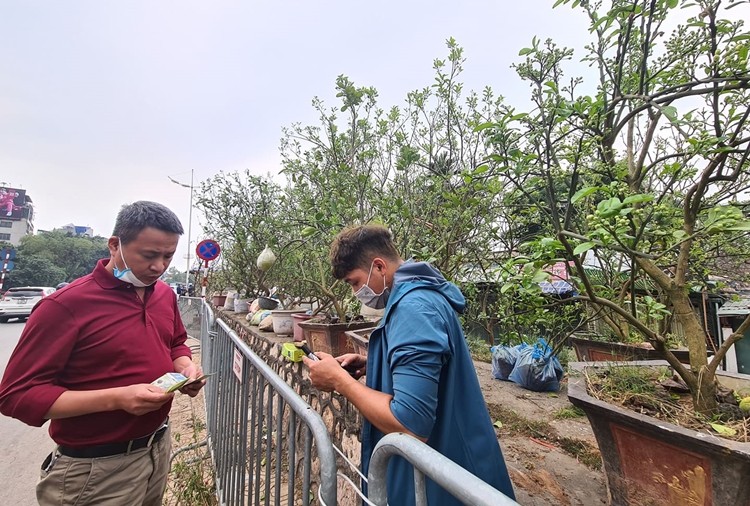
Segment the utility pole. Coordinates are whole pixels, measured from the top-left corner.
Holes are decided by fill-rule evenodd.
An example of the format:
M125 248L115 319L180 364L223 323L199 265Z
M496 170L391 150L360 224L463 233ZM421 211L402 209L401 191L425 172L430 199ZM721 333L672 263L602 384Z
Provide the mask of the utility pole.
M167 177L171 182L190 189L189 208L188 235L187 233L188 245L186 267L185 290L188 291L190 275L191 245L191 234L192 222L193 200L194 176L194 169L191 169L191 174L190 185L185 184L178 181L169 176Z

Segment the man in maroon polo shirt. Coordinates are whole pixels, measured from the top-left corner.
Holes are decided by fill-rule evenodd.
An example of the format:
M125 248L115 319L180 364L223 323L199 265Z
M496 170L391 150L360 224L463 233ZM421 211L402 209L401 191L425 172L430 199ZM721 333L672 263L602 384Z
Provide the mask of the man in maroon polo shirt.
M173 396L150 383L167 372L179 372L190 378L201 377L202 371L192 361L174 293L168 285L158 280L170 265L183 229L175 214L159 203L140 201L122 207L109 242L110 258L101 260L92 272L40 301L34 309L7 366L0 388L0 412L34 426L40 426L50 419L49 434L58 445L43 464L36 494L40 505L87 504L132 505L159 505L165 488L169 466L170 438L167 420ZM196 396L205 382L197 381L181 389L190 396Z

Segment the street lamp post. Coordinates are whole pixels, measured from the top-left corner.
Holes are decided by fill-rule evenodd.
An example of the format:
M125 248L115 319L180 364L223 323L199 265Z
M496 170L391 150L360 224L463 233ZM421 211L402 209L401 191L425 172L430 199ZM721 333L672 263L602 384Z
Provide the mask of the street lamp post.
M192 219L193 203L194 174L194 169L191 169L191 176L190 185L185 184L178 181L169 176L168 177L171 182L190 189L190 196L189 203L190 201L188 228L188 243L187 262L186 275L185 290L187 291L189 286L190 272L190 262L191 256L190 252Z

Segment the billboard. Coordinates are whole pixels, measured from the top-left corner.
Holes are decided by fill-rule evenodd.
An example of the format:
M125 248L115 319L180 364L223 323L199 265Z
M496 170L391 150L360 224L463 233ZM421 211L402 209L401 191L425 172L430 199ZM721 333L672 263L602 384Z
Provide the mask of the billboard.
M28 215L28 211L26 203L26 191L22 189L18 189L6 187L0 187L0 219L7 220L19 220L26 217Z

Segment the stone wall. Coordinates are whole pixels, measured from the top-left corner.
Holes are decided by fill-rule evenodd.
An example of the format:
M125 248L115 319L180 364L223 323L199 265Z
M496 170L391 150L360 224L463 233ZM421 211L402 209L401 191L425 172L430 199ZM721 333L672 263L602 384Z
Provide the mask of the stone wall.
M360 451L360 431L362 420L360 413L349 401L339 394L319 391L312 386L307 376L306 369L302 363L293 363L281 355L281 345L292 340L290 336L280 337L271 332L260 332L257 326L251 326L246 318L247 313L237 313L214 307L216 317L221 319L260 357L315 410L320 413L328 429L332 443L358 468L361 460ZM361 502L346 482L339 478L338 483L338 501L339 505L357 504ZM350 477L359 487L361 479L339 455L337 464L338 470Z

